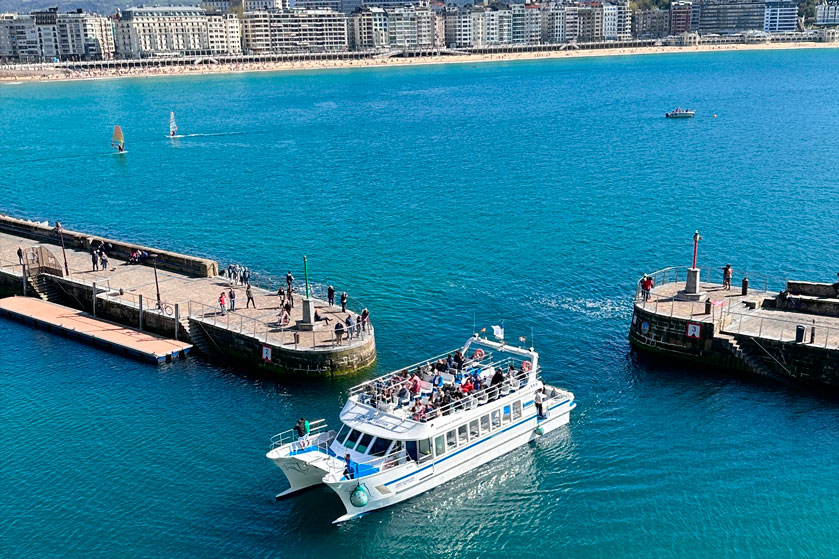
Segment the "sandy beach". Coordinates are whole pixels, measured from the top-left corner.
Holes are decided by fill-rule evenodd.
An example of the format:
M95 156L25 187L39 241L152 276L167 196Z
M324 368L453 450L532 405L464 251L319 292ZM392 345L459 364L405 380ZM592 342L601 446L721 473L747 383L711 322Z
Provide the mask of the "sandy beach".
M282 62L235 63L203 64L191 66L178 65L158 67L90 69L77 71L55 68L16 70L0 69L0 82L15 83L30 81L59 81L95 79L131 78L161 76L203 75L229 73L292 71L378 67L394 67L411 65L484 63L488 62L589 57L620 56L735 51L759 51L839 48L839 43L800 42L792 43L705 45L683 47L671 46L578 50L558 50L554 51L468 55L447 55L411 58L371 58L356 60L333 60Z

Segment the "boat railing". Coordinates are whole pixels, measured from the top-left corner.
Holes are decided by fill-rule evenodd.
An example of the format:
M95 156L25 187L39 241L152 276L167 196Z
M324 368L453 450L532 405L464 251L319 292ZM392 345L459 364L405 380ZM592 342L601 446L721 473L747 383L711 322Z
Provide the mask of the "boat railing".
M421 368L423 375L434 375L435 371L428 371L428 366L434 364L461 349L449 351L386 374L375 378L353 387L349 390L349 397L370 390L372 386L373 392L379 392L381 388L392 388L397 387L409 379ZM473 356L466 358L461 371L477 368L483 369L495 366L505 360L493 361L493 352L485 351L483 357L477 359ZM451 368L448 373L454 374L460 371Z
M299 439L296 428L292 428L274 435L270 440L269 451L279 447L296 441ZM309 423L310 427L309 437L312 438L317 436L327 431L328 426L325 419L319 419Z
M363 461L353 462L355 466L356 476L354 479L361 479L367 476L405 464L414 460L407 454L406 449L402 448L393 451L384 456L378 457L373 457Z
M400 401L395 395L392 399L382 398L382 392L360 394L356 401L394 415L400 409L402 415L413 421L424 423L439 417L450 415L476 408L504 397L525 387L537 376L538 370L523 371L521 367L523 360L510 357L494 362L482 370L483 381L489 384L491 377L489 372L501 367L505 377L503 382L494 386L486 386L459 397L453 397L452 401L440 407L433 407L433 395L441 388L435 387ZM456 385L462 382L462 378L447 381L442 387ZM414 412L413 408L418 402L423 406L423 410ZM514 373L509 373L507 367L512 364L516 367ZM433 409L426 412L424 408L431 402ZM463 376L472 374L466 371Z

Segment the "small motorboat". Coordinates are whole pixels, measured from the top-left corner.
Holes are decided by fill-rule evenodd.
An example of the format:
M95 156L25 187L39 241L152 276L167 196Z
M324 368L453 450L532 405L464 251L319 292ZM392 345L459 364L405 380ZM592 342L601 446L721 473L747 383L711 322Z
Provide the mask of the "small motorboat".
M695 115L695 111L677 108L675 110L665 113L666 118L691 118Z

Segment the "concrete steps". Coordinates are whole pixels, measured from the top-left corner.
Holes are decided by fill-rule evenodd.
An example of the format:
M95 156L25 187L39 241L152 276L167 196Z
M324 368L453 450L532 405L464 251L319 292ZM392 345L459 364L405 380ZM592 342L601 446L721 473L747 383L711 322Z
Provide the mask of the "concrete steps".
M40 275L33 277L27 277L27 281L31 289L42 300L50 302L60 302L61 293L57 288L42 275Z
M198 348L200 353L205 356L209 356L214 354L214 345L203 327L196 321L189 320L184 326L188 332L191 340L194 347Z
M778 375L759 357L746 347L743 347L732 335L721 333L716 336L734 357L742 361L752 372L765 377L772 378L778 378Z

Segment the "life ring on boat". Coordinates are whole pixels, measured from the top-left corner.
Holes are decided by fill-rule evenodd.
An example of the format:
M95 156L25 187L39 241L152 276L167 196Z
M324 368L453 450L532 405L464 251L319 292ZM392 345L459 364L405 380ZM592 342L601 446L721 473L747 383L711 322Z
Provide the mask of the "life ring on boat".
M521 368L523 372L528 372L532 369L532 365L530 361L526 361L522 362Z
M480 360L484 358L485 354L484 350L480 348L479 348L474 352L473 357L475 359Z

